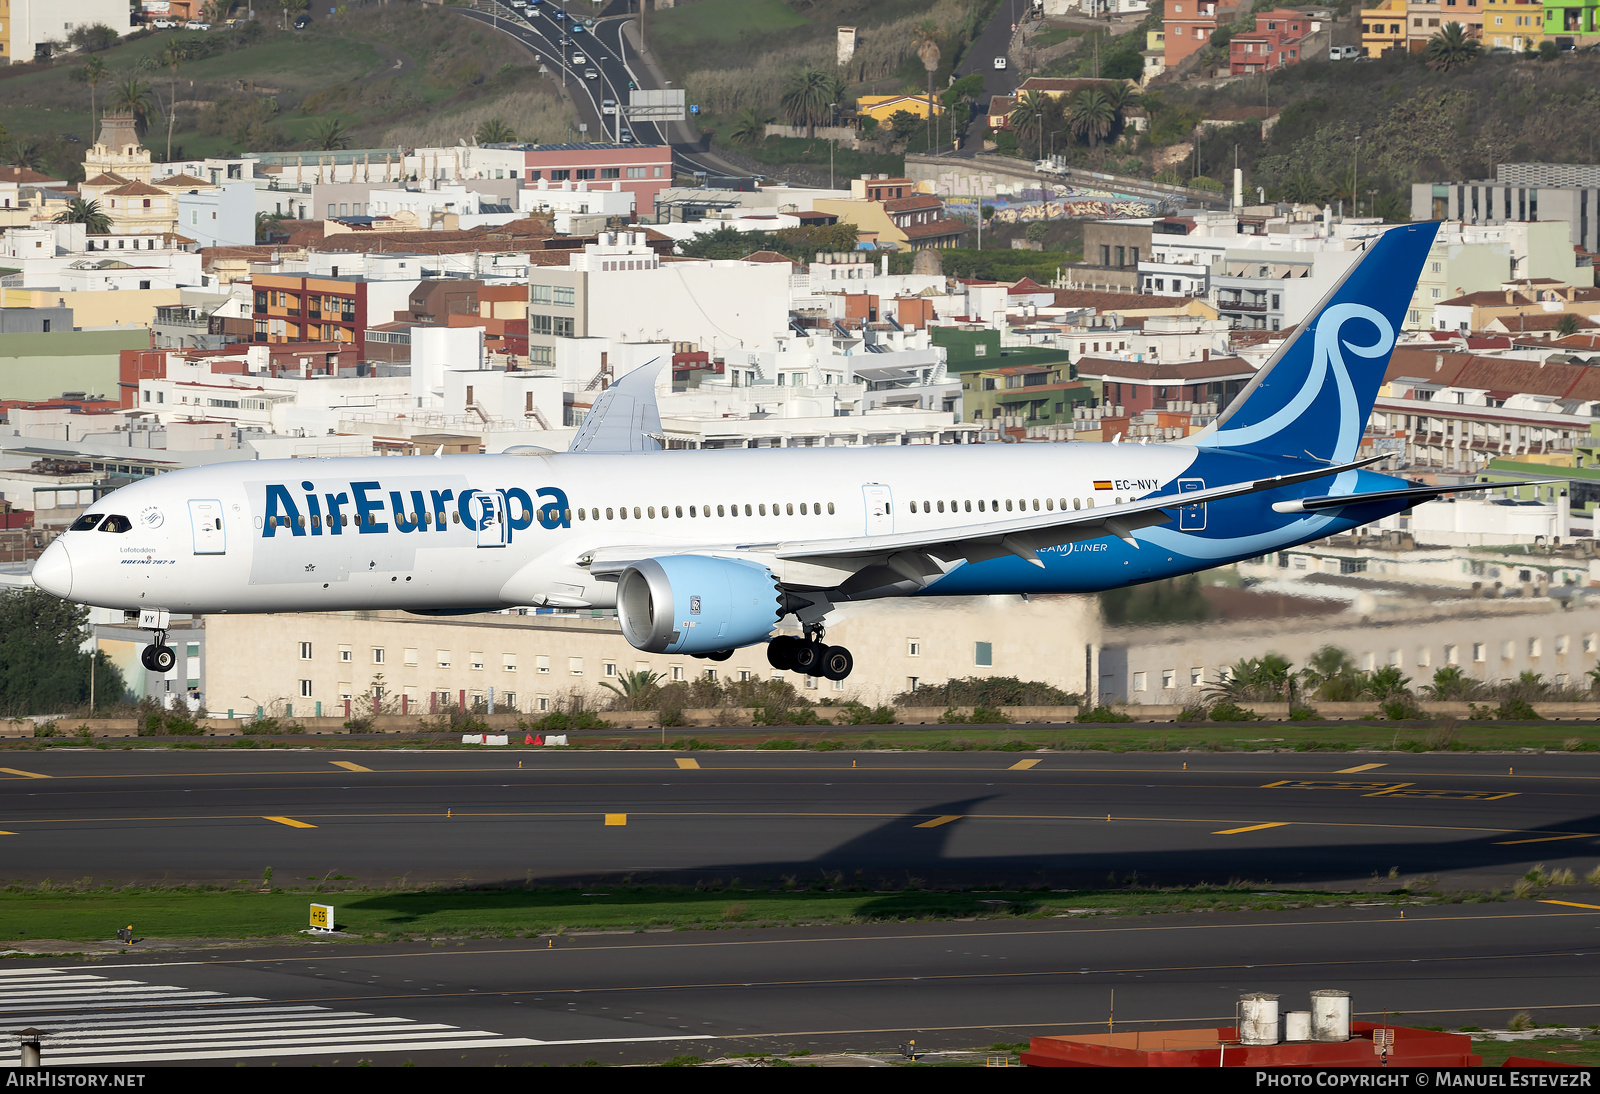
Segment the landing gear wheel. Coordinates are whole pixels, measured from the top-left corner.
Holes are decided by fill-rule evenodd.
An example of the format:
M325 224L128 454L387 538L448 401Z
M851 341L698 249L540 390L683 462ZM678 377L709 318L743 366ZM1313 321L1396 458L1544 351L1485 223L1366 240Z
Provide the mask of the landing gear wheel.
M779 636L770 640L767 652L769 663L773 668L782 671L790 671L796 669L793 658L793 648L803 645L800 639L790 636Z
M820 675L820 667L825 653L828 647L817 641L798 643L791 649L794 669L810 676Z
M141 660L146 668L152 671L164 674L172 670L176 662L176 653L171 647L164 645L146 647L141 656Z
M840 646L826 646L818 667L821 675L830 680L841 681L848 677L853 668L853 657L847 648Z
M723 662L729 660L735 652L731 649L708 653L703 655L705 659L718 662Z

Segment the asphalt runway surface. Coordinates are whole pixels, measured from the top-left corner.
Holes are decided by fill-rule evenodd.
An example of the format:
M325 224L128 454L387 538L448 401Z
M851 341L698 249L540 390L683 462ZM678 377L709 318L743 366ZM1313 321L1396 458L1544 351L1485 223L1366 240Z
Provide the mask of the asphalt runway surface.
M86 965L6 962L0 969L0 1010L13 1025L47 1028L47 1064L176 1064L466 1065L624 1063L759 1052L885 1052L913 1038L923 1049L976 1048L1047 1034L1104 1030L1114 1001L1117 1032L1230 1025L1242 991L1275 991L1284 1009L1308 1009L1310 990L1349 990L1356 1018L1428 1025L1501 1027L1513 1011L1528 1010L1542 1023L1587 1024L1600 1019L1600 912L1518 902L1411 909L1403 920L1394 907L1319 909L1302 912L897 924L801 929L659 932L426 945L327 944L192 954L161 961L134 954ZM15 1062L15 1048L0 1048L0 1066Z
M284 876L348 875L359 883L540 881L761 882L842 874L868 884L1095 886L1134 875L1151 883L1365 884L1373 878L1432 876L1440 888L1507 888L1535 862L1585 875L1600 862L1600 758L1590 754L1427 754L624 751L486 749L482 751L54 750L0 756L0 874L7 882L90 877L104 881L238 882L272 866Z

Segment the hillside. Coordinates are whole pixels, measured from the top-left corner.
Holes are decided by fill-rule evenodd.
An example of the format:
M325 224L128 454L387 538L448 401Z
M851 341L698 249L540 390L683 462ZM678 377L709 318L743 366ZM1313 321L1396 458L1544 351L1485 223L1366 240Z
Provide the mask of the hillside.
M129 78L143 85L150 119L146 144L160 160L166 153L168 106L175 98L172 157L317 147L335 126L334 139L355 148L469 139L481 121L494 117L506 122L519 137L537 140L566 140L572 115L549 81L538 74L531 55L505 37L446 8L410 3L350 7L344 15L327 17L298 32L261 24L208 32L164 31L138 34L96 55L108 69L93 95L100 110L120 97ZM90 116L90 90L83 78L87 57L79 53L47 66L23 65L0 70L0 121L8 135L6 161L25 158L52 172L79 178L83 151L96 135ZM182 54L175 75L163 59L172 46Z

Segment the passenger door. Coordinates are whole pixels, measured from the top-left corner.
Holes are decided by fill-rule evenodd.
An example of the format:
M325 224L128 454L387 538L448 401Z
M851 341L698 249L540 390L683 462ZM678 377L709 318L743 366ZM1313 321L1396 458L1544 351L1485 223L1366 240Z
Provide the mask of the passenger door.
M190 500L188 504L193 535L193 553L197 555L225 554L226 547L223 508L219 500Z
M478 519L478 548L505 547L509 538L509 528L507 522L507 507L502 492L495 491L476 494L476 499L481 505L481 514Z
M866 525L865 530L867 535L884 535L893 533L892 494L890 487L879 485L865 485L863 489L866 512Z

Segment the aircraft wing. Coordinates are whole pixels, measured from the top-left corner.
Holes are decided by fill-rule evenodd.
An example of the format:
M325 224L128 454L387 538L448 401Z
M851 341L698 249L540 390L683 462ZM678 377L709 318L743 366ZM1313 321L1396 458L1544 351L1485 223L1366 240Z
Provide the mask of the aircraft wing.
M1323 495L1274 503L1274 510L1281 513L1312 512L1375 501L1411 499L1418 503L1433 500L1446 494L1497 489L1528 485L1543 485L1565 481L1558 479L1523 480L1444 486L1423 486L1393 490L1343 495Z
M891 555L907 552L928 554L946 561L979 561L1011 553L1042 567L1035 551L1041 548L1114 534L1136 548L1140 545L1131 533L1140 528L1166 523L1171 517L1168 510L1254 493L1272 490L1353 470L1388 456L1384 455L1307 471L1235 483L1187 493L1154 495L1120 504L1081 510L1033 513L1023 517L935 530L806 542L777 543L768 549L779 558L798 561L856 555Z
M666 359L657 358L623 377L600 394L584 419L582 426L569 446L568 452L629 452L662 450L664 445L655 389L656 380Z

